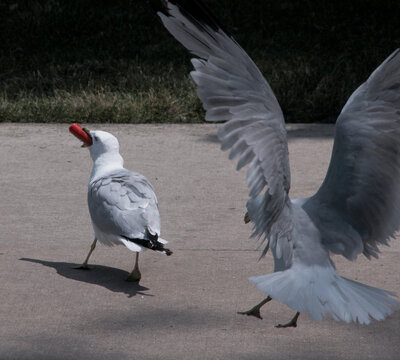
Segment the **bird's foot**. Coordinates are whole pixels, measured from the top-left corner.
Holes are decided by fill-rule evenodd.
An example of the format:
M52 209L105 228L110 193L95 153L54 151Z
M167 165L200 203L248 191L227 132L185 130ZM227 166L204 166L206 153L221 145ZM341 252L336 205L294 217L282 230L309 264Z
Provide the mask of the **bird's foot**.
M297 320L300 314L298 311L295 316L288 322L284 324L279 324L274 327L278 328L284 328L293 327L297 327Z
M236 313L243 315L258 317L256 318L262 319L262 317L260 313L260 307L258 306L256 306L251 309L247 311L239 312Z
M260 312L261 307L267 303L268 302L272 300L273 299L269 296L263 300L258 304L254 306L254 307L247 311L242 312L238 312L238 314L246 315L251 316L258 317L256 318L262 319Z
M141 279L141 275L140 271L133 270L126 279L126 281L131 282L139 282Z
M82 264L82 265L74 267L74 269L86 270L90 270L93 268L91 267L90 267L86 264Z
M290 321L290 322L283 324L279 324L275 325L275 328L284 328L293 327L297 327L297 322Z

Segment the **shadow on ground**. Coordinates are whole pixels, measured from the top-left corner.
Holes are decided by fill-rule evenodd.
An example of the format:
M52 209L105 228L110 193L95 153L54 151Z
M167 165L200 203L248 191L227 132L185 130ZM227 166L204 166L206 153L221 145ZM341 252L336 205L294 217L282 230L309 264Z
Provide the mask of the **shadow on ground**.
M80 334L73 333L68 336L63 336L57 333L46 332L45 329L37 329L38 333L34 335L25 336L21 339L20 334L16 336L20 344L25 344L22 348L11 343L7 344L0 349L0 359L7 359L30 360L74 360L78 359L115 360L127 360L133 358L117 348L111 348L97 342L93 345L88 343ZM141 357L142 360L151 359L146 357Z
M49 267L54 268L58 274L66 278L100 286L114 292L124 293L128 295L128 297L132 297L136 295L152 296L154 295L143 293L148 290L148 288L142 286L138 283L127 282L125 280L129 273L123 270L111 267L99 265L91 266L90 270L75 269L79 264L63 262L56 262L27 258L22 258L19 260L40 264Z

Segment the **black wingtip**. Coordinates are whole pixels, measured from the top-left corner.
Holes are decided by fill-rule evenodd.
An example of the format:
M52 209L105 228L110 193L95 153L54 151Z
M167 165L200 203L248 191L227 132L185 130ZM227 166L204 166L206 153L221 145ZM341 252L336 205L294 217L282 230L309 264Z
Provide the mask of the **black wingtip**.
M172 251L166 248L163 248L165 254L168 256L172 255L174 253Z
M136 244L154 251L158 251L163 253L167 255L168 256L172 255L173 253L170 249L166 248L164 248L164 244L158 241L158 234L151 234L147 228L146 234L146 238L142 239L138 238L130 238L122 235L120 236L127 240Z
M158 241L158 235L157 233L153 234L150 232L148 228L146 230L146 237L152 245L149 248L154 250L162 252L169 256L173 253L170 249L164 248L164 244Z
M146 230L145 235L148 240L152 242L158 242L158 235L157 233L153 234L150 232L148 228L146 228Z

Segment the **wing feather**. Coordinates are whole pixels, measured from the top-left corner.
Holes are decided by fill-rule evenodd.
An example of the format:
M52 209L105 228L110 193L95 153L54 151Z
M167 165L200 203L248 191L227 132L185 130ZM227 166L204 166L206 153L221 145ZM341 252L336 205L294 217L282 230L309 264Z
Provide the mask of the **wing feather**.
M222 150L230 150L229 159L238 159L237 170L249 164L247 175L250 197L254 199L261 194L266 200L257 204L257 209L252 211L255 228L254 234L258 236L269 235L273 223L279 220L279 216L285 207L290 207L288 196L290 185L290 175L286 132L283 115L275 95L255 64L233 38L225 33L198 1L168 1L167 14L158 13L164 25L177 40L198 58L191 59L194 69L191 75L198 88L197 93L206 111L206 121L225 121L218 132ZM290 221L290 217L284 220Z
M160 234L160 216L159 216L157 199L152 186L148 180L143 175L123 169L113 172L89 185L88 198L89 209L92 220L97 227L104 232L131 238L145 238L147 228L152 233Z
M323 244L331 251L342 255L349 259L353 259L362 252L366 257L377 257L379 252L378 244L387 244L389 238L394 236L400 225L400 50L391 54L351 96L341 112L336 125L334 144L331 160L326 177L318 192L305 203L303 207L320 230L323 238Z

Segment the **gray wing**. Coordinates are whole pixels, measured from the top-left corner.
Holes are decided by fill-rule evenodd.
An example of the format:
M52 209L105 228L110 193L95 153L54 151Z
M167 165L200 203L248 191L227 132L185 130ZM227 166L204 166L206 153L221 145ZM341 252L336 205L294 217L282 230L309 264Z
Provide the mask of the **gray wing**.
M352 95L344 107L337 121L332 156L326 177L318 192L305 203L304 208L322 233L323 243L333 253L341 254L349 259L354 259L358 254L362 253L369 258L378 254L378 244L387 244L387 240L399 229L400 215L400 52L397 50L390 55Z
M195 70L190 74L197 85L197 93L203 104L207 121L228 121L219 128L218 134L223 150L231 149L229 158L238 158L237 170L248 164L247 178L251 199L255 200L258 194L263 193L263 201L253 201L257 205L252 217L255 227L254 236L269 236L272 227L278 220L284 208L289 206L288 193L290 186L290 176L287 141L283 115L275 95L255 64L241 47L221 29L204 7L195 1L169 1L167 15L158 13L164 25L175 38L193 54L199 57L191 60Z
M113 172L89 185L88 198L88 204L91 217L96 226L103 232L132 238L145 238L146 228L153 234L160 234L160 218L158 208L157 199L152 186L146 177L138 173L129 171L124 169Z

